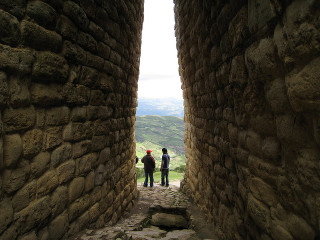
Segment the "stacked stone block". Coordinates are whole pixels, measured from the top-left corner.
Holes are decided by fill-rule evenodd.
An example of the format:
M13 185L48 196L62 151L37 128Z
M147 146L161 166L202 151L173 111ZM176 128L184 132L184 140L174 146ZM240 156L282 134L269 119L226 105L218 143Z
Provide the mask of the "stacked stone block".
M177 44L185 107L186 132L185 137L186 155L187 163L183 188L207 214L209 220L214 222L220 239L277 239L281 240L302 239L318 239L320 235L319 225L320 221L320 164L319 118L320 114L320 59L319 2L314 0L265 1L243 0L215 1L197 0L193 1L175 0L176 32Z
M0 1L0 170L0 239L66 239L87 227L100 227L106 223L117 221L120 216L132 206L132 201L137 194L135 172L135 149L134 130L142 23L143 19L143 1L96 1L92 0L58 1L46 0L27 1L23 0L11 1Z

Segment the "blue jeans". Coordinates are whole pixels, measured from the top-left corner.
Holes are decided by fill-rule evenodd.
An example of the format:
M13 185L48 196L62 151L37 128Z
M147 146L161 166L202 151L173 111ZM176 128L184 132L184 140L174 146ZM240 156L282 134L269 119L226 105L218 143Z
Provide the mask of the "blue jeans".
M145 176L144 187L147 187L148 185L148 176L150 176L150 187L153 187L154 178L153 177L153 172L145 172Z
M162 169L161 174L161 185L164 186L164 185L169 186L169 175L168 177L169 173L169 169ZM166 179L166 183L165 185L165 181Z

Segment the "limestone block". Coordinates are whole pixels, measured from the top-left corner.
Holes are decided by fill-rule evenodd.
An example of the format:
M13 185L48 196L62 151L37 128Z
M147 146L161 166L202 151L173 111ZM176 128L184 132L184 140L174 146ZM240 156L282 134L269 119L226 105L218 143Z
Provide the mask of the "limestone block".
M47 227L44 228L38 231L38 236L39 240L47 240L49 239L49 235Z
M316 58L303 68L300 72L296 73L289 74L286 78L285 82L288 90L288 95L291 105L296 112L311 112L315 111L319 112L320 106L320 84L318 80L320 76L319 70L320 62L320 58Z
M93 132L95 135L108 135L106 136L107 138L109 133L110 135L110 131L112 131L112 124L110 120L106 120L108 121L95 121L93 127Z
M63 134L63 139L66 141L78 141L90 138L92 134L91 125L90 121L85 123L71 123L67 125L64 129Z
M235 48L239 46L249 35L248 22L248 11L247 6L243 6L240 10L232 20L229 26L229 32L230 40L232 44L232 47Z
M38 240L37 235L36 237L36 232L35 231L31 231L33 232L29 233L21 238L21 240Z
M13 223L15 224L12 224L5 230L1 236L4 239L14 239L18 237L18 232L20 228L21 227L17 225L19 224Z
M272 238L276 240L293 240L293 238L291 234L282 226L280 225L278 221L272 221L271 229L270 230Z
M90 220L89 211L87 211L81 215L78 219L79 227L80 229L84 229L88 227Z
M61 184L67 182L74 177L75 168L75 164L74 160L70 160L70 161L65 162L60 165L57 169L58 178L59 180L59 184Z
M39 53L36 61L33 67L33 78L41 82L52 82L56 83L58 82L63 83L67 81L69 67L66 60L62 57L56 54L49 52L43 52Z
M15 76L12 76L9 82L10 96L10 102L11 104L14 108L28 106L30 103L30 95L28 87L27 79L22 78L22 79ZM1 81L0 83L1 85Z
M37 84L35 83L31 85L31 91L30 89L31 97L31 101L33 104L41 106L46 107L54 105L59 105L61 104L63 100L62 91L62 86L54 84Z
M93 204L101 200L102 192L102 187L100 186L96 186L90 194L90 203Z
M102 91L98 90L92 90L91 93L90 101L90 105L97 106L101 105L105 105L105 96Z
M7 45L16 46L18 43L20 36L20 29L19 22L16 17L15 17L8 13L2 10L0 10L0 27L2 30L0 34L0 42Z
M255 132L251 130L250 129L247 133L246 138L246 145L249 151L255 155L257 156L261 156L262 154L262 140L260 136L260 135Z
M315 140L318 144L319 146L320 144L320 115L317 115L313 117L313 133Z
M48 218L51 213L51 210L49 205L50 201L50 199L47 195L47 197L40 198L32 202L29 206L18 213L16 215L17 222L21 227L20 226L21 233L24 233L38 226L39 225L44 225L47 221Z
M37 196L39 197L47 195L53 191L59 184L58 177L55 170L52 170L47 172L37 180Z
M86 53L80 46L76 45L71 42L66 40L65 42L64 40L62 52L64 57L69 60L73 61L83 64L87 63L86 62Z
M59 107L48 109L46 112L46 121L47 125L63 125L68 123L69 121L70 116L70 112L69 108L64 106L65 107Z
M236 83L243 84L247 83L248 79L245 66L244 56L240 55L233 58L231 64L231 68L229 76L229 82L232 83Z
M62 163L70 159L72 155L72 148L70 143L65 143L53 151L51 155L51 164L54 168L55 167L61 163Z
M248 165L251 173L252 174L259 177L267 182L274 184L272 185L277 185L278 179L278 175L279 177L282 173L282 170L274 165L264 161L263 160L252 155L249 155L248 161Z
M88 212L89 214L89 220L92 224L94 222L99 218L100 214L99 207L99 203L94 204L91 208L90 207Z
M95 178L94 183L95 181L95 186L100 185L102 185L104 182L106 174L105 167L104 165L100 164L96 170L95 171Z
M249 125L258 133L263 136L275 136L276 134L276 123L274 115L268 112L265 113L256 115L257 116L252 116L250 119Z
M76 159L76 174L80 174L87 173L92 169L92 165L97 159L97 154L93 153L85 155L80 158Z
M248 22L249 28L251 32L255 32L263 30L268 30L266 29L265 29L271 21L277 17L276 11L273 5L270 0L263 0L259 2L259 3L253 0L249 0L248 5Z
M93 53L97 53L97 43L94 38L90 35L86 33L82 32L79 32L77 41L79 45L83 47L85 49Z
M279 159L281 154L281 145L277 138L271 137L267 137L267 138L263 140L262 147L262 151L263 157L270 159L275 160Z
M63 88L63 94L68 104L75 105L75 104L80 105L84 105L88 103L90 95L90 89L87 87L81 85L66 84Z
M2 2L1 0L0 6L2 9L10 13L18 18L22 18L23 17L25 13L26 3L24 0L17 0L13 1L9 0L3 0Z
M26 185L17 192L12 199L12 205L15 212L18 212L29 205L30 203L36 199L36 181L33 181Z
M99 26L93 22L91 20L88 27L88 30L91 34L92 35L96 38L95 39L102 41L105 35L105 33L103 29ZM98 47L98 55L100 51Z
M315 191L319 191L320 189L320 180L317 173L318 172L320 167L318 163L319 155L320 154L318 150L314 149L299 149L298 152L298 156L296 160L296 166L298 175L297 176L304 185L308 185L309 187L314 189Z
M274 113L282 113L286 111L289 107L289 103L287 95L287 91L286 86L283 79L279 78L277 78L268 85L266 87L266 98L272 109Z
M46 28L53 29L55 26L57 15L55 9L46 3L41 1L35 1L33 2L29 2L27 8L26 13L29 17L33 19L40 25Z
M275 54L275 45L272 39L265 38L261 40L258 44L254 44L249 47L246 51L245 56L245 62L248 69L249 77L251 80L259 82L264 82L272 79L279 74L279 70L278 65L276 61Z
M70 222L79 217L84 211L88 209L90 205L90 201L89 197L85 196L83 196L75 201L70 205L68 209L69 217L69 222Z
M53 31L46 30L46 29L34 23L24 20L21 23L21 34L22 40L24 45L29 46L37 50L50 50L58 53L61 48L62 44L62 39L60 35Z
M107 60L109 59L111 50L110 47L102 42L100 42L97 44L98 54L99 56Z
M94 188L95 184L95 176L94 171L92 171L86 176L85 181L85 192L89 192L90 191Z
M13 208L11 202L12 201L8 198L7 198L0 200L0 233L2 233L13 220Z
M43 143L43 132L39 129L34 129L27 132L23 135L23 153L24 157L29 158L31 158L38 154L41 151Z
M99 72L96 69L84 66L83 66L81 70L81 74L79 79L79 83L86 86L92 86L97 80L99 76Z
M3 171L2 176L2 186L3 190L9 194L11 194L23 186L29 174L30 170L30 166L28 162L27 161L23 161L19 163L19 164L15 169L11 170L7 169Z
M4 165L7 167L12 167L16 165L21 156L22 152L22 142L21 138L19 134L14 134L12 135L5 135L4 138L4 146L3 150L4 160Z
M74 23L69 19L63 15L59 17L57 24L57 30L63 37L65 39L71 40L75 42L77 38L78 32L78 30Z
M59 186L53 193L51 197L50 204L51 209L52 211L52 215L53 217L57 216L64 211L68 203L68 188L64 186Z
M293 235L294 239L302 240L306 239L310 239L311 240L315 238L315 233L314 231L308 223L301 217L294 214L290 214L288 217L287 222L288 229L291 234Z
M57 217L49 224L48 228L49 238L51 240L53 240L60 239L67 231L69 226L68 217L64 215L61 215Z
M99 79L99 83L100 89L104 90L108 92L110 92L114 91L115 81L113 77L111 76L109 76L104 74L100 74Z
M93 151L97 151L101 150L105 148L107 143L107 138L104 136L93 136L92 139L92 145L91 150Z
M26 49L19 49L13 48L3 45L0 44L0 69L2 69L7 68L17 72L24 73L26 74L31 72L33 62L35 61L35 55L34 51Z
M75 3L71 1L66 1L63 6L63 13L67 16L78 26L82 29L86 30L88 28L89 22L88 18L87 18L86 14L80 6Z
M268 209L266 205L256 199L250 194L249 193L248 198L247 209L249 214L252 218L255 224L260 228L265 231L269 228L270 228L271 219L270 216L270 210Z
M97 117L102 120L106 120L110 118L114 112L113 108L112 107L104 106L99 106L97 112Z
M53 149L58 146L62 143L62 128L60 127L54 127L50 128L47 128L46 132L44 134L44 144L45 150L49 150Z
M42 173L48 169L50 165L49 166L50 160L50 153L48 152L42 152L35 156L34 158L30 165L31 170L31 174L36 177L38 177L43 174Z
M91 150L91 145L92 145L90 140L83 140L85 141L78 142L73 144L73 149L72 147L73 153L73 157L76 158L83 156L85 154L89 153Z
M86 120L87 116L87 108L85 107L76 107L71 110L70 120L73 122L84 122Z
M73 179L69 186L68 193L69 191L69 200L70 204L72 202L81 196L84 190L84 177L79 177L74 179Z
M25 130L32 127L35 123L35 119L36 115L35 114L35 110L32 106L28 108L10 109L5 109L3 113L3 118L2 118L4 125L4 130L7 132L23 130Z
M0 72L0 107L3 107L7 105L8 104L9 92L7 81L7 76L4 72Z
M269 206L275 206L278 202L277 196L275 190L269 185L265 183L262 179L254 177L255 178L250 179L248 184L251 192L254 197L259 200L263 202Z
M312 24L312 20L317 23L317 18L316 9L320 7L317 6L317 1L313 0L306 1L294 1L288 6L284 15L284 29L288 40L288 44L290 49L291 54L290 55L297 59L301 57L303 58L306 56L315 55L315 53L319 52L320 47L319 40L319 31L316 26Z
M303 124L303 120L298 117L298 116L291 114L286 114L288 115L284 115L278 116L276 117L277 135L277 136L281 142L285 142L291 144L292 146L296 146L303 147L310 146L314 143L312 143L309 135L305 129L304 128Z

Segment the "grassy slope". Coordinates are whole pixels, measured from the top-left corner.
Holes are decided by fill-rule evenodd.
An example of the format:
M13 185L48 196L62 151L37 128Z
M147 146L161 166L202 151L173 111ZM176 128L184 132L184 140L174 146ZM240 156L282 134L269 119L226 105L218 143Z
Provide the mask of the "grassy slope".
M159 176L160 172L157 172L160 166L162 153L161 148L166 147L171 158L170 165L170 169L172 170L178 167L185 165L184 144L184 130L185 126L184 122L182 118L167 116L140 116L142 117L137 116L136 125L136 150L137 156L141 159L146 154L146 150L148 149L152 150L152 154L156 161L156 166L155 181ZM171 180L178 179L182 179L183 174L174 173L171 170L170 177ZM143 168L143 164L140 160L136 167Z

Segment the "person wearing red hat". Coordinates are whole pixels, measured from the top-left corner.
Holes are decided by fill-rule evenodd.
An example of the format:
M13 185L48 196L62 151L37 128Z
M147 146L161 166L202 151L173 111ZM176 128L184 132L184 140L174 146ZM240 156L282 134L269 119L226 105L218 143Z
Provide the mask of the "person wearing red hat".
M145 179L144 183L144 187L147 187L148 185L148 177L150 177L150 187L153 187L154 177L153 179L153 174L155 167L155 160L151 155L152 150L147 150L147 155L144 156L141 160L142 163L144 163Z

